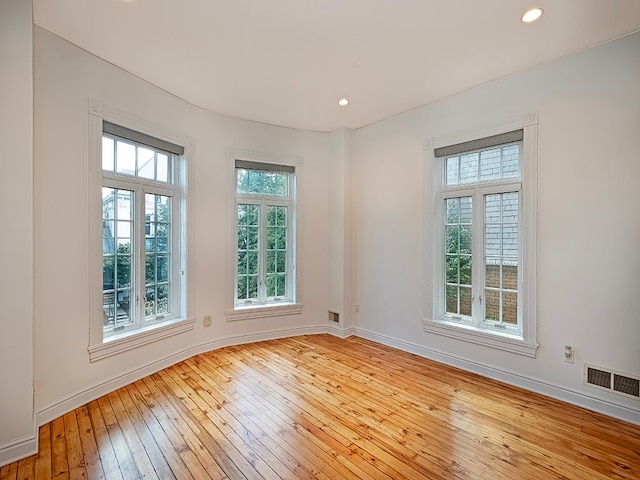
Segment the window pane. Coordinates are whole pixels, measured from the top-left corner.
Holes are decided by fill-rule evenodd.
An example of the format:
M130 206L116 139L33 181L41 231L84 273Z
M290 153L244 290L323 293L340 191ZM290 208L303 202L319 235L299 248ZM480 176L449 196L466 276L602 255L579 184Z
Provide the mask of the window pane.
M263 193L267 195L275 195L277 191L277 174L273 172L264 172L263 175Z
M257 299L258 295L258 276L256 275L254 276L249 276L248 279L248 298L253 299Z
M500 259L496 257L485 258L485 286L493 288L500 288L501 272Z
M460 203L460 223L463 224L471 225L472 221L472 197L463 197L459 199Z
M289 196L289 174L276 173L276 195L281 196Z
M168 154L157 153L156 168L157 174L156 172L156 177L157 181L168 182L170 178L169 166L170 167Z
M447 223L452 224L459 224L460 206L460 198L446 199L446 219Z
M132 268L133 200L133 192L129 191L103 187L102 191L103 199L103 304L104 320L103 325L106 331L128 324L132 322L130 307L131 289L133 275Z
M157 275L157 282L161 283L162 282L169 282L169 255L159 255L156 257Z
M253 252L248 252L247 257L247 273L252 274L257 274L258 272L258 252L256 251L251 251Z
M479 155L477 151L476 153L465 154L460 156L460 163L459 182L462 184L466 183L475 182L478 180L478 159Z
M485 256L499 256L501 252L501 241L500 237L501 233L500 225L485 225Z
M115 326L123 326L132 323L131 312L131 289L121 289L116 292L116 297Z
M517 290L518 288L518 268L516 262L510 262L505 259L502 269L502 286L504 289Z
M459 183L459 157L451 157L446 159L446 185L455 185Z
M502 321L506 323L513 324L517 324L517 293L509 292L502 292Z
M147 254L145 258L145 285L151 285L155 284L156 280L156 256L152 254L152 255Z
M108 329L112 329L115 325L116 311L115 296L115 292L103 292L103 328Z
M112 138L104 137L102 139L102 169L109 171L114 171L114 141Z
M145 303L145 317L155 317L157 312L156 311L156 290L155 285L145 287L145 295L144 299Z
M462 285L471 285L472 275L472 262L471 255L461 255L459 258L459 283Z
M247 276L243 275L238 275L237 280L237 298L240 300L244 300L248 298L247 295L248 290L247 289Z
M489 290L485 289L485 318L488 320L499 321L500 317L500 290Z
M171 228L171 197L162 195L150 194L145 194L145 308L145 317L153 320L156 316L170 313L171 307L169 293L171 286L171 259L170 250Z
M472 298L471 287L460 287L460 315L471 316L472 308Z
M446 230L446 254L455 254L459 253L460 238L460 227L457 225L447 225Z
M135 152L136 148L134 145L121 141L116 141L116 171L123 174L134 175L136 174L136 156Z
M480 179L481 181L497 179L501 177L501 148L497 148L495 149L487 150L480 152Z
M505 178L518 177L520 174L520 161L520 145L516 144L517 145L512 145L506 146L502 148L502 177Z
M239 193L247 193L248 189L248 171L244 169L236 169L236 191Z
M103 248L103 254L115 254L115 222L108 220L103 220L103 242L102 240Z
M459 276L459 257L456 255L446 255L446 282L453 284L458 284Z
M460 237L459 248L461 254L471 254L472 248L472 225L460 225Z
M266 292L267 297L274 297L276 296L277 286L277 279L276 275L272 274L267 274L267 294Z
M130 244L126 244L118 247L118 254L116 257L116 271L117 287L119 288L131 286L131 269L132 257L130 254Z
M150 149L142 147L137 147L137 153L138 155L137 160L138 176L151 179L155 179L155 152Z
M445 202L447 224L445 228L445 273L446 313L469 316L471 315L471 307L472 245L472 197L447 198Z
M286 294L286 275L276 275L277 282L276 293L277 296L285 296Z
M115 194L115 200L117 204L116 209L117 209L116 213L118 220L133 220L133 192L129 191L121 190L114 190Z
M446 313L453 314L458 314L458 287L454 285L447 285L445 290L446 296Z
M517 324L518 266L519 245L518 236L518 210L519 194L515 192L498 194L485 196L485 284L486 304L485 309L486 319L508 323Z
M258 171L248 170L248 193L254 193L259 194L263 192L263 173Z
M247 252L245 251L239 251L237 257L237 273L240 275L245 275L247 272Z

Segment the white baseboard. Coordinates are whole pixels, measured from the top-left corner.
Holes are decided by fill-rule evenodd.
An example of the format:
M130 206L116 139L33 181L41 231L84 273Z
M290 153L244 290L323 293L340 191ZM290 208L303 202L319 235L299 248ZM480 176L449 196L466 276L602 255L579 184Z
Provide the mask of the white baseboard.
M432 360L515 386L603 414L640 426L640 410L633 409L556 385L506 370L479 363L427 347L386 335L376 333L359 327L355 327L355 335L379 343L405 351Z
M38 427L47 423L75 409L122 387L193 356L210 351L229 346L255 342L310 334L327 333L326 325L319 325L270 331L245 335L239 335L203 343L165 357L154 362L82 390L73 393L36 411L36 423Z
M339 324L335 325L329 324L327 327L327 333L343 339L347 338L347 337L355 335L355 327L350 327L344 328Z
M38 451L38 446L37 427L31 435L24 436L6 443L0 445L0 467L37 453Z

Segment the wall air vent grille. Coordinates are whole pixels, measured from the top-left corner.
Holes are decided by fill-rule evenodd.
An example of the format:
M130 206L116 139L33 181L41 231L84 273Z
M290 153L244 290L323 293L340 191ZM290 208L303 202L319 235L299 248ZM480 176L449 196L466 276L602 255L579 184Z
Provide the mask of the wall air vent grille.
M611 373L606 371L601 370L590 367L587 367L587 383L593 385L603 387L609 389L611 388Z
M337 323L339 323L340 319L339 318L339 313L331 311L329 311L328 314L329 321Z
M585 364L584 377L585 384L593 386L640 399L640 379L623 374L617 372L596 367Z
M621 375L614 374L614 380L613 389L618 392L640 398L640 380L638 379L628 377Z

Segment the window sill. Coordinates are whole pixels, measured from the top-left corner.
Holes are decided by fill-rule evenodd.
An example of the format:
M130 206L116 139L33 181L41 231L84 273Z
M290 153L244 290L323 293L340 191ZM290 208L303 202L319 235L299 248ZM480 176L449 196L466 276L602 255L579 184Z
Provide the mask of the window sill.
M172 320L157 324L152 325L135 330L111 336L104 339L102 344L89 346L88 350L91 362L97 361L123 352L131 350L150 343L172 336L192 330L195 324L195 318L188 318L186 319Z
M509 333L483 329L471 325L467 325L445 320L437 320L423 319L423 325L425 332L436 334L509 352L533 358L535 358L538 346L538 344L529 342L518 336Z
M264 305L242 306L235 307L233 310L228 310L225 312L227 322L236 321L278 316L293 315L297 315L302 314L303 304L297 303L278 303L280 304Z

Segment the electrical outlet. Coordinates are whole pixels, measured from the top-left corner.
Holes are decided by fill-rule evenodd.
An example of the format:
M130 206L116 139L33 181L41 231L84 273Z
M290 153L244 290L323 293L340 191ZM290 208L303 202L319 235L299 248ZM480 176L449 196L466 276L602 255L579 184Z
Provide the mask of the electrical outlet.
M203 323L204 327L210 327L212 324L212 319L211 315L205 315L203 319Z
M358 313L359 313L360 309L360 305L358 304L356 304L355 307L355 312Z
M573 364L574 362L575 351L574 350L571 346L567 345L565 345L565 349L564 354L565 362Z

